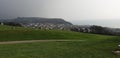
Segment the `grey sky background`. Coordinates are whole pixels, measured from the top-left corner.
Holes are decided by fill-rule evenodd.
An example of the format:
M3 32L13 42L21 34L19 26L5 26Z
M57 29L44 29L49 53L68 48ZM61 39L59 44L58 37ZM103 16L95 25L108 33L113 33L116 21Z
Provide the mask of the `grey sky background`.
M63 18L68 21L72 22L73 24L86 25L99 25L111 27L120 27L120 22L119 24L120 18L120 0L0 0L0 18L7 18L24 17L40 17L57 18Z

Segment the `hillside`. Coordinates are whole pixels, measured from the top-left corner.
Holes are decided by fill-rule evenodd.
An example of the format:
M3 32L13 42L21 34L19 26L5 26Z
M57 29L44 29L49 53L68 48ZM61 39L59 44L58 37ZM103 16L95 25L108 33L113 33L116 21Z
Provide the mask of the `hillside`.
M44 29L50 30L51 29L55 29L64 30L68 30L73 24L64 20L65 19L57 18L48 18L34 17L17 17L19 18L11 19L0 19L0 24L3 25L15 26L19 26L27 28L31 28Z
M73 42L75 41L70 41L66 42L66 41L44 42L29 43L13 44L6 44L0 45L0 58L119 58L119 56L113 54L112 51L116 49L118 49L118 47L117 47L120 41L119 39L120 37L118 36L113 36L101 35L93 34L81 33L68 31L54 30L43 30L28 28L17 27L5 26L0 26L0 41L13 41L34 40L85 40L83 41L79 41Z
M95 34L113 35L119 36L120 34L120 29L118 28L113 28L105 27L94 25L73 25L72 23L68 22L63 19L59 18L48 18L34 17L17 17L19 18L11 19L0 19L0 24L2 25L17 26L28 28L32 28L44 30L68 30L78 32L90 33Z
M38 29L26 28L20 27L6 26L0 26L0 39L1 37L0 41L5 41L20 40L34 40L32 39L37 40L44 39L42 40L49 39L69 39L76 40L81 39L85 39L89 40L86 38L92 39L96 39L97 36L99 38L97 39L104 38L108 38L113 36L109 36L99 35L93 34L81 33L69 31L55 30L42 30Z
M63 19L59 18L48 18L34 17L17 17L19 18L11 19L0 19L0 22L9 22L20 23L25 24L38 23L44 24L48 23L55 24L59 24L72 25L72 23L68 22Z

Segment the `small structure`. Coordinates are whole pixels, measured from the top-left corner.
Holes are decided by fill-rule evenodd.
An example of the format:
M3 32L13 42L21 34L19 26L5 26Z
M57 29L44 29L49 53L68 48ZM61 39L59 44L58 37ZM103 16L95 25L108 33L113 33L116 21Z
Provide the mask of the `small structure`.
M0 25L4 25L5 24L1 22Z
M120 50L118 49L113 51L112 52L116 55L120 55Z
M117 49L113 51L112 52L116 55L120 55L120 49L120 45L118 45L119 49Z

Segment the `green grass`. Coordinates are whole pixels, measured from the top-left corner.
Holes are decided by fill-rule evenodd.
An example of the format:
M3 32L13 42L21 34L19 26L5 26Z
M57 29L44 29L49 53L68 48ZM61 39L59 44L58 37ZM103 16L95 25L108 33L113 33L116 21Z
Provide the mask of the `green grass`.
M8 44L0 45L0 58L120 58L120 56L114 55L112 52L113 50L118 49L117 45L120 44L120 37L118 36L113 36L101 35L93 34L81 33L68 31L52 30L38 30L26 28L17 27L13 30L12 28L14 27L4 26L0 26L0 41L4 41L21 40L35 40L39 39L46 40L62 39L78 40L84 40L86 41L76 42L45 42L31 43L15 44Z
M0 45L0 58L119 58L119 56L114 55L112 52L113 50L117 48L117 46L115 46L119 43L118 42L106 41L102 41L98 43L99 42L85 41L83 42L49 42L33 43L20 44L4 45Z
M82 40L87 40L96 39L94 40L100 39L104 39L105 37L105 39L110 37L114 37L112 36L99 35L91 34L82 33L67 31L53 30L45 30L33 29L29 28L31 29L28 28L16 27L15 28L10 26L0 26L0 41L11 41L15 40L13 41L18 40L42 40L40 39L44 40L48 39L46 40L50 39L48 40L53 39L65 39L78 40L76 39L80 40L84 39Z

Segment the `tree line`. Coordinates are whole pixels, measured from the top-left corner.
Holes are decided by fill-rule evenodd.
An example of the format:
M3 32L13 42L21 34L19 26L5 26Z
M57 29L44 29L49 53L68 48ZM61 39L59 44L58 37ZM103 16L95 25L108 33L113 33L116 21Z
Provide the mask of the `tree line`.
M88 33L98 34L109 35L120 35L120 29L112 28L105 27L94 25L87 27L76 26L71 28L71 31L81 32Z

